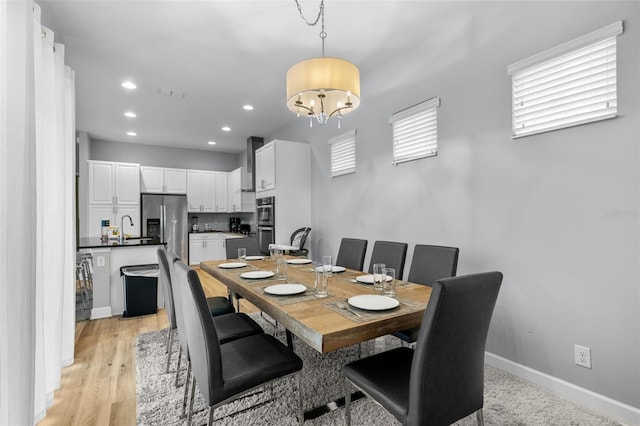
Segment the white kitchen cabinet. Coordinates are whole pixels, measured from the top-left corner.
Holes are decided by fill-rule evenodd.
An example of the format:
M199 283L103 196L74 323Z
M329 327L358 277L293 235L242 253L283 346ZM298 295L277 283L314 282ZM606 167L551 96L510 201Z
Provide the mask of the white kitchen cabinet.
M276 183L276 151L274 142L271 142L256 150L255 154L256 168L256 192L261 192L275 189Z
M227 193L228 203L227 208L228 212L255 212L256 208L255 201L255 192L242 192L242 168L238 168L233 171L228 173L228 178Z
M216 179L216 172L211 171L193 170L187 170L187 190L188 212L216 212L216 201L215 197Z
M140 204L140 164L97 161L87 160L89 176L88 181L88 204L136 205Z
M228 190L227 186L228 184L228 172L215 172L215 212L228 212L228 198L227 194Z
M224 247L225 239L225 235L221 233L189 233L189 265L196 265L203 261L216 260L221 260L226 258L226 251Z
M110 225L120 227L122 216L129 215L132 219L134 226L129 225L129 220L125 219L124 228L124 233L134 236L140 236L140 206L124 205L113 205L96 204L88 206L87 222L86 237L100 237L101 233L101 223L102 219L109 219Z
M150 193L161 193L184 194L187 192L187 170L183 169L141 166L140 168L141 188L141 192Z
M101 219L109 219L111 225L120 226L121 218L127 214L131 216L134 226L126 224L124 232L136 236L140 236L140 164L99 161L88 160L87 164L88 170L88 190L87 221L84 227L87 237L99 237L101 233Z

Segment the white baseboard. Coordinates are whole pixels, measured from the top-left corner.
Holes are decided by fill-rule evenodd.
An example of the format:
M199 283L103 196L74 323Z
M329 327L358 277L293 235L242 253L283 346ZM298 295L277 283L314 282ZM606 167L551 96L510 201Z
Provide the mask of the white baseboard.
M110 305L109 307L92 308L91 313L91 320L99 319L104 318L108 318L112 316L112 313Z
M626 425L640 425L640 409L615 400L549 375L488 352L485 352L485 363L489 365L526 380L578 403L594 411L610 417Z

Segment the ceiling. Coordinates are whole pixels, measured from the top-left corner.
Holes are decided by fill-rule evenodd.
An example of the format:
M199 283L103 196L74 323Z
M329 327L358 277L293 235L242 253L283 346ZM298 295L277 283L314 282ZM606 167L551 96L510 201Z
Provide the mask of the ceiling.
M294 0L262 1L227 0L193 1L40 0L43 24L55 32L55 41L65 45L65 63L75 70L76 96L76 127L94 139L236 153L243 151L249 136L268 136L297 117L285 107L285 73L293 63L315 56L321 56L320 27L308 27L300 16ZM457 13L464 2L327 0L325 4L326 55L347 59L359 67L361 75L361 94L363 105L367 100L367 73L381 66L402 50L422 44L444 16ZM301 0L302 11L308 20L314 20L319 10L319 0ZM134 80L138 89L128 91L120 86L123 80ZM137 118L125 118L124 111L135 111ZM242 110L245 104L254 105L254 111ZM227 125L232 129L226 133L220 129ZM135 131L137 136L126 136L127 131Z

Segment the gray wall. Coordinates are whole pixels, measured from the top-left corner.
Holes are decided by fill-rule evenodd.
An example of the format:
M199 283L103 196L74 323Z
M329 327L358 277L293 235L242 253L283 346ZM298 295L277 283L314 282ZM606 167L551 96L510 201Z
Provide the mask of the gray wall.
M310 142L312 150L312 241L314 254L336 254L341 237L368 238L367 266L374 240L406 241L409 245L407 275L415 244L441 244L461 247L459 274L493 270L502 270L505 278L490 330L487 351L630 405L640 408L640 279L639 148L639 2L471 2L457 18L441 22L419 51L399 51L396 59L372 73L362 75L362 106L343 119L341 131L334 124L310 128L303 118L274 133L275 138ZM507 65L617 21L623 19L625 31L618 39L618 80L619 116L615 119L515 140L510 138L510 78L506 73ZM433 96L441 96L438 130L440 150L438 156L392 167L390 114ZM329 177L329 138L357 127L357 173L333 179ZM574 365L574 343L592 348L592 371ZM428 15L431 1L412 5Z
M91 140L90 147L90 160L96 160L138 163L144 166L169 167L201 170L232 171L240 166L239 154L223 153L203 150L181 149L129 143L115 142L100 140Z

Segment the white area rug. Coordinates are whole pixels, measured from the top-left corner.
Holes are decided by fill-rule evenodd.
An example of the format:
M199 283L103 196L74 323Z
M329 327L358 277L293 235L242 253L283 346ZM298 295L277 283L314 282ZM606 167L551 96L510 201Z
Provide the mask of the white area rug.
M576 426L615 425L619 424L536 386L494 368L485 367L485 398L484 417L486 425L571 425ZM184 388L184 371L181 377L179 389L174 386L176 357L174 353L171 373L165 373L166 361L165 345L166 331L159 331L139 335L136 342L137 396L137 425L183 425L186 421L179 419ZM216 409L214 425L297 425L295 414L296 404L295 383L293 379L276 382L273 388L273 401L271 390L245 398ZM320 354L299 340L295 340L295 352L305 361L302 375L303 406L307 410L343 396L343 381L340 371L342 365L357 357L357 349L352 347L324 355ZM366 398L352 403L352 425L391 425L399 423L383 409ZM304 425L344 425L344 407L308 421ZM386 336L383 349L381 339L363 344L363 355L398 346L398 339ZM197 392L194 409L199 412L194 417L194 425L206 424L208 408ZM268 333L274 334L284 341L283 330L276 330L258 315L252 315ZM456 426L476 426L475 414L456 422Z

